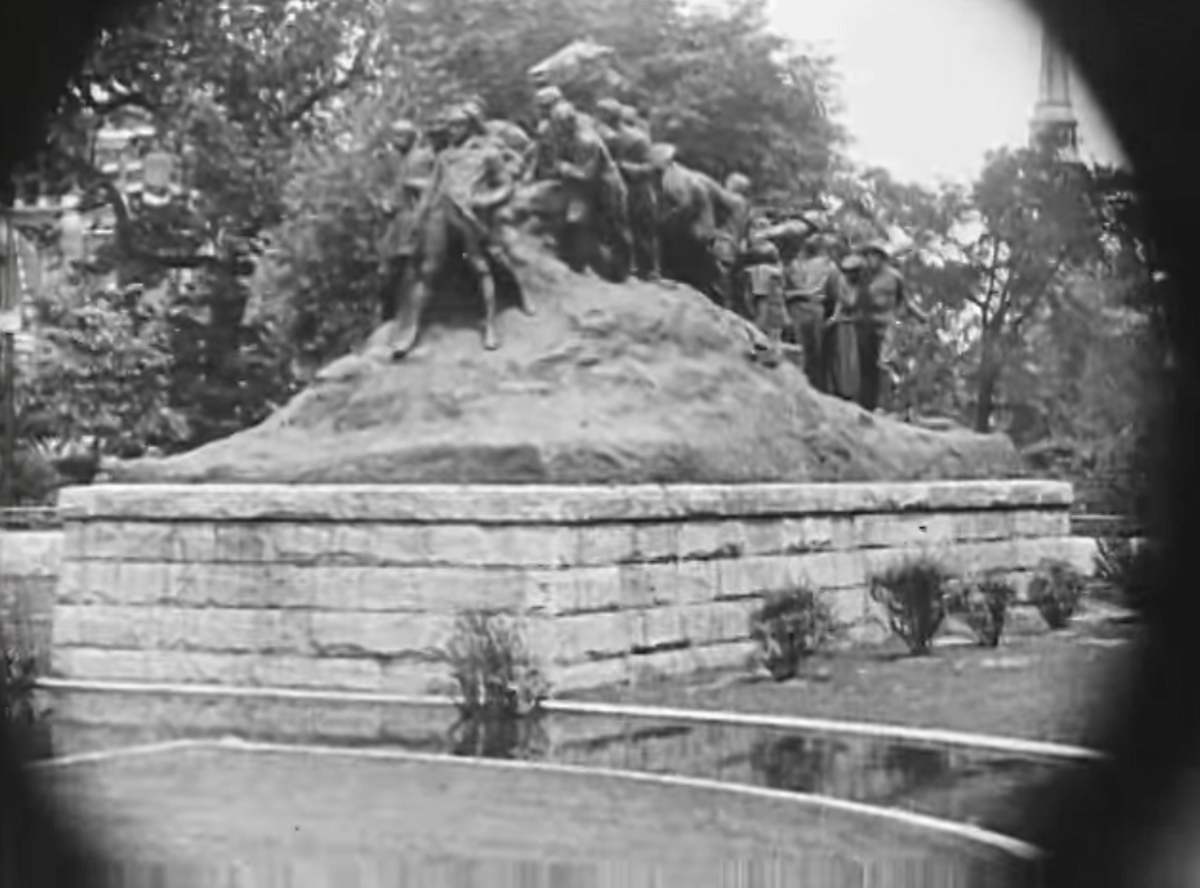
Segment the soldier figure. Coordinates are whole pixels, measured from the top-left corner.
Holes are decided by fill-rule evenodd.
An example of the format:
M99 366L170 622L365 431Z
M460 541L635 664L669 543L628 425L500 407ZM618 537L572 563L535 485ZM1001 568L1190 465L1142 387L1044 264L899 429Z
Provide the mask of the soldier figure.
M571 193L566 221L568 226L583 224L585 218L596 226L601 241L613 251L609 276L618 281L627 278L632 256L632 241L629 229L626 189L616 165L591 119L581 114L568 102L560 101L552 108L550 133L556 174L564 183L568 183ZM573 267L579 268L586 263L579 254L577 245L568 250Z
M858 294L858 329L861 381L860 404L864 409L874 412L878 409L884 374L894 374L891 351L895 324L900 312L905 312L923 323L928 321L928 316L909 300L903 277L889 263L890 255L886 244L880 241L873 241L860 250L865 264Z
M634 109L608 97L597 104L600 133L618 166L627 188L629 221L633 243L633 267L635 275L645 280L657 280L661 278L658 234L658 207L656 178L660 167L652 162L651 152L652 144L648 129L641 125Z
M567 102L558 87L548 86L538 90L534 100L538 121L535 139L534 159L528 172L528 177L534 179L550 178L555 176L558 159L555 149L555 141L552 130L551 117L555 107Z
M740 244L747 237L751 212L749 194L752 184L750 178L743 174L734 172L725 179L726 202L724 206L717 206L717 226L727 229Z
M778 249L763 234L769 224L768 220L759 217L750 223L747 242L740 261L746 281L745 290L750 313L756 326L765 333L770 344L765 363L772 364L778 363L783 330L786 323L786 309L784 301L784 280Z
M418 131L412 122L402 118L393 122L388 129L388 158L390 169L390 192L378 205L388 221L379 243L381 289L380 294L382 321L387 322L395 316L398 290L402 285L407 267L415 252L414 222L417 202L420 196L420 183L412 183L417 152Z
M514 176L519 180L524 178L527 169L532 162L534 151L534 141L520 125L508 120L487 118L482 101L475 98L463 104L463 110L470 120L475 133L493 140L497 145L502 145L507 156L506 161Z
M826 319L823 351L826 365L825 375L829 393L846 400L857 401L860 394L861 380L857 334L856 302L862 262L861 256L852 255L837 265L845 283L840 289L839 298ZM835 258L841 242L836 235L825 235L826 248L831 258Z
M785 268L785 301L795 343L803 349L804 371L811 384L820 392L828 389L828 366L824 352L826 319L832 317L836 308L847 303L846 292L849 288L840 270L828 254L829 240L818 232L806 238L800 248L800 252Z

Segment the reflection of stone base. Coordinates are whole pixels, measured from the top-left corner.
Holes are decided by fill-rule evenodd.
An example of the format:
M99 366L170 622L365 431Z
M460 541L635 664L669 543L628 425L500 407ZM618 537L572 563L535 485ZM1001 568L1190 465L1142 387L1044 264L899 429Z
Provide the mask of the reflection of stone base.
M554 688L566 690L744 664L751 650L748 619L765 593L807 583L822 590L855 639L870 640L882 631L865 591L868 574L909 552L930 552L956 571L998 568L1025 577L1040 559L1060 555L1069 527L1070 486L1051 481L872 484L585 487L557 486L96 486L66 490L64 556L54 614L52 672L60 679L294 688L402 694L441 693L453 687L442 651L462 610L487 608L516 615Z

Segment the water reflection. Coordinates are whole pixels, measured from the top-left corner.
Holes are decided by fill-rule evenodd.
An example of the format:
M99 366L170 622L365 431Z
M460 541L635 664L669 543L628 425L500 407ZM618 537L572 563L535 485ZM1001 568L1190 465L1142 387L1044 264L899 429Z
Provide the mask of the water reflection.
M97 885L101 888L365 888L372 885L393 888L425 888L429 886L461 888L538 888L610 885L631 888L664 884L664 869L656 864L633 861L586 862L527 860L449 855L421 856L355 854L342 856L286 854L260 856L219 863L192 863L148 861L111 862L98 874Z
M538 712L519 717L509 717L502 714L481 713L474 715L463 715L448 731L447 741L451 754L462 757L476 757L506 759L536 759L545 757L549 747L549 738L543 723L544 715Z
M675 720L539 712L516 719L489 714L467 719L443 708L390 714L386 730L371 740L355 739L353 745L464 757L535 761L598 768L678 775L820 795L884 806L908 809L961 822L972 822L1023 839L1019 801L1071 764L1062 762L1031 760L978 750L935 748L868 738L821 735L733 725L688 723ZM257 732L249 739L336 743L336 737L288 738Z
M827 796L881 806L901 808L979 825L1022 838L1019 800L1070 764L1014 757L986 751L939 748L865 738L823 736L716 724L691 724L661 720L606 718L555 713L508 723L461 722L450 732L445 751L454 755L544 761L581 766L687 776Z

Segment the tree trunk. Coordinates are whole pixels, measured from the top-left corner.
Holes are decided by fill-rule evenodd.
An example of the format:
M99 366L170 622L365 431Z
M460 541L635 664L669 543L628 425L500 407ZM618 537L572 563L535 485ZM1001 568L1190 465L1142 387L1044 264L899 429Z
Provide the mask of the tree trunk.
M986 434L991 431L991 421L995 406L995 401L999 378L999 367L991 358L986 358L981 365L977 394L974 430L979 433Z

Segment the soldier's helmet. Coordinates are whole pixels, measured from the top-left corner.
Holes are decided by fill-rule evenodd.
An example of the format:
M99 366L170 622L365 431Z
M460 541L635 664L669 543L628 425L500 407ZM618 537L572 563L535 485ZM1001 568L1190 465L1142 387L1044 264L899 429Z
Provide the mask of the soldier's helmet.
M417 136L417 128L413 121L406 118L398 118L390 123L388 127L388 134L391 138L396 139L411 138Z
M476 125L483 125L486 119L486 113L483 101L477 98L472 98L461 104L460 107L467 120Z
M551 121L554 126L562 127L573 126L576 121L576 113L574 108L568 103L564 101L560 101L554 105L551 111Z
M651 145L649 157L650 163L656 167L660 168L664 168L673 162L677 153L676 145L664 142L656 142Z
M545 111L549 110L564 99L563 94L559 88L555 86L546 86L537 90L534 97L534 102L538 109Z
M727 178L725 184L725 188L729 191L739 195L744 195L749 191L751 184L750 178L740 173L732 173Z
M607 97L600 100L596 103L596 110L598 115L603 119L609 121L615 121L623 119L625 106L615 98Z
M625 104L621 104L621 118L622 122L628 125L643 125L647 121L644 121L636 108L631 105Z
M866 264L859 253L855 252L846 256L841 263L841 270L848 272L852 272L861 269Z
M891 257L891 252L889 244L885 241L881 239L873 239L861 247L859 251L864 254L869 254L873 253L886 260Z

